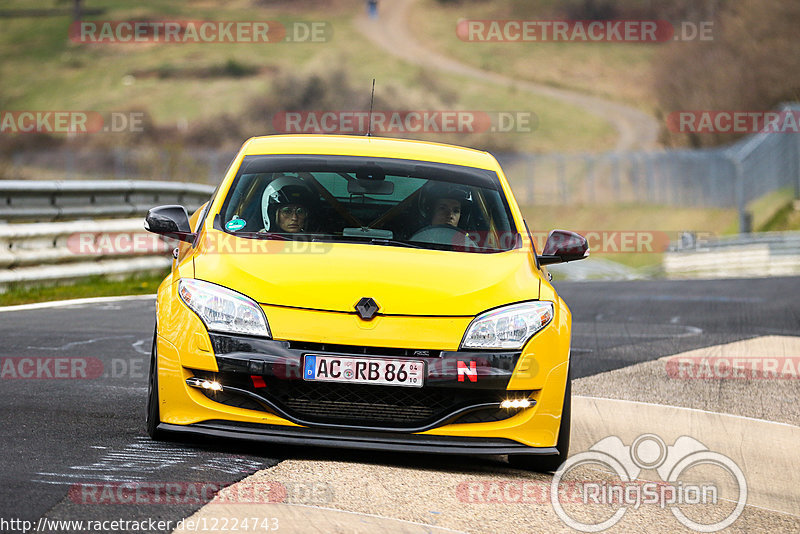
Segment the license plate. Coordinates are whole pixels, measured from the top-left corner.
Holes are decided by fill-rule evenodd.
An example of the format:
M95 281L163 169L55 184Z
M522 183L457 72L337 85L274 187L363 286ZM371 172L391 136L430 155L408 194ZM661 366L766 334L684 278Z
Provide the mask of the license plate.
M320 381L387 385L411 387L422 387L424 383L424 375L425 365L423 361L415 360L400 360L369 358L360 358L314 355L305 355L303 378L309 381Z

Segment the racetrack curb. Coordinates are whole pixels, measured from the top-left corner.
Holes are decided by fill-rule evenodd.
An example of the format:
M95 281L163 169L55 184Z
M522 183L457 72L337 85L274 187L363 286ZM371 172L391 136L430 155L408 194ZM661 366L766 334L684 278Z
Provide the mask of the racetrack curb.
M626 444L630 444L639 436L657 429L658 435L669 445L681 436L689 436L701 442L712 451L723 454L735 462L745 474L748 492L747 504L800 517L800 473L796 468L797 447L800 442L800 427L745 417L693 409L613 399L573 396L572 433L571 451L584 451L600 440L610 436L617 436Z

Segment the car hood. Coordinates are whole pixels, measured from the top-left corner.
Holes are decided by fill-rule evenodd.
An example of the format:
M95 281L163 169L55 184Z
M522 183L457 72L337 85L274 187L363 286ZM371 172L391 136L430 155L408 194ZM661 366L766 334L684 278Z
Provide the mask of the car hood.
M503 253L485 254L417 249L389 246L346 243L318 243L248 239L215 232L213 248L207 239L199 245L194 261L196 278L219 284L244 294L263 304L352 313L360 298L371 297L378 303L380 314L427 316L471 316L500 305L539 298L540 281L530 255L519 249Z

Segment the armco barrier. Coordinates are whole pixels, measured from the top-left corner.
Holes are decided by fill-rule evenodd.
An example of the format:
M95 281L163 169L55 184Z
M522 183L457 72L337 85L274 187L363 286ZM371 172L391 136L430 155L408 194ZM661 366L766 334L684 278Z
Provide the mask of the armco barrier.
M663 265L665 274L671 278L732 278L800 275L800 232L774 232L758 234L745 234L721 238L713 241L700 243L690 248L675 247L664 255Z
M214 187L200 184L146 181L0 181L0 220L10 224L0 223L0 290L13 283L32 284L73 280L95 275L118 276L161 271L170 265L173 243L168 243L143 229L143 218L147 210L157 205L178 204L185 206L191 214L210 198Z
M37 283L72 280L94 275L126 275L159 271L169 266L173 244L165 242L155 235L145 231L143 227L143 218L126 219L96 220L49 223L14 224L0 224L0 287L13 283Z
M0 221L12 222L33 221L37 222L66 220L82 218L118 218L144 216L149 208L163 204L182 204L191 213L209 199L214 189L211 185L188 183L139 180L135 181L96 180L88 181L71 181L0 180Z

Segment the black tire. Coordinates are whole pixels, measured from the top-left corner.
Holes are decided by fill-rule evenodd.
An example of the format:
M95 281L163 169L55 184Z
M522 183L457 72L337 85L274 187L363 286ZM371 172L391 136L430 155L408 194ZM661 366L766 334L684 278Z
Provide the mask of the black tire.
M146 417L146 427L147 433L153 440L162 440L166 438L165 433L157 428L160 423L160 404L158 390L158 373L157 358L156 341L157 331L154 331L153 343L151 352L150 367L148 383L148 395Z
M571 377L568 376L566 385L564 402L556 447L558 451L558 455L537 456L539 455L509 455L509 462L511 466L521 469L544 473L556 471L562 463L566 461L568 456L569 450L571 427Z

